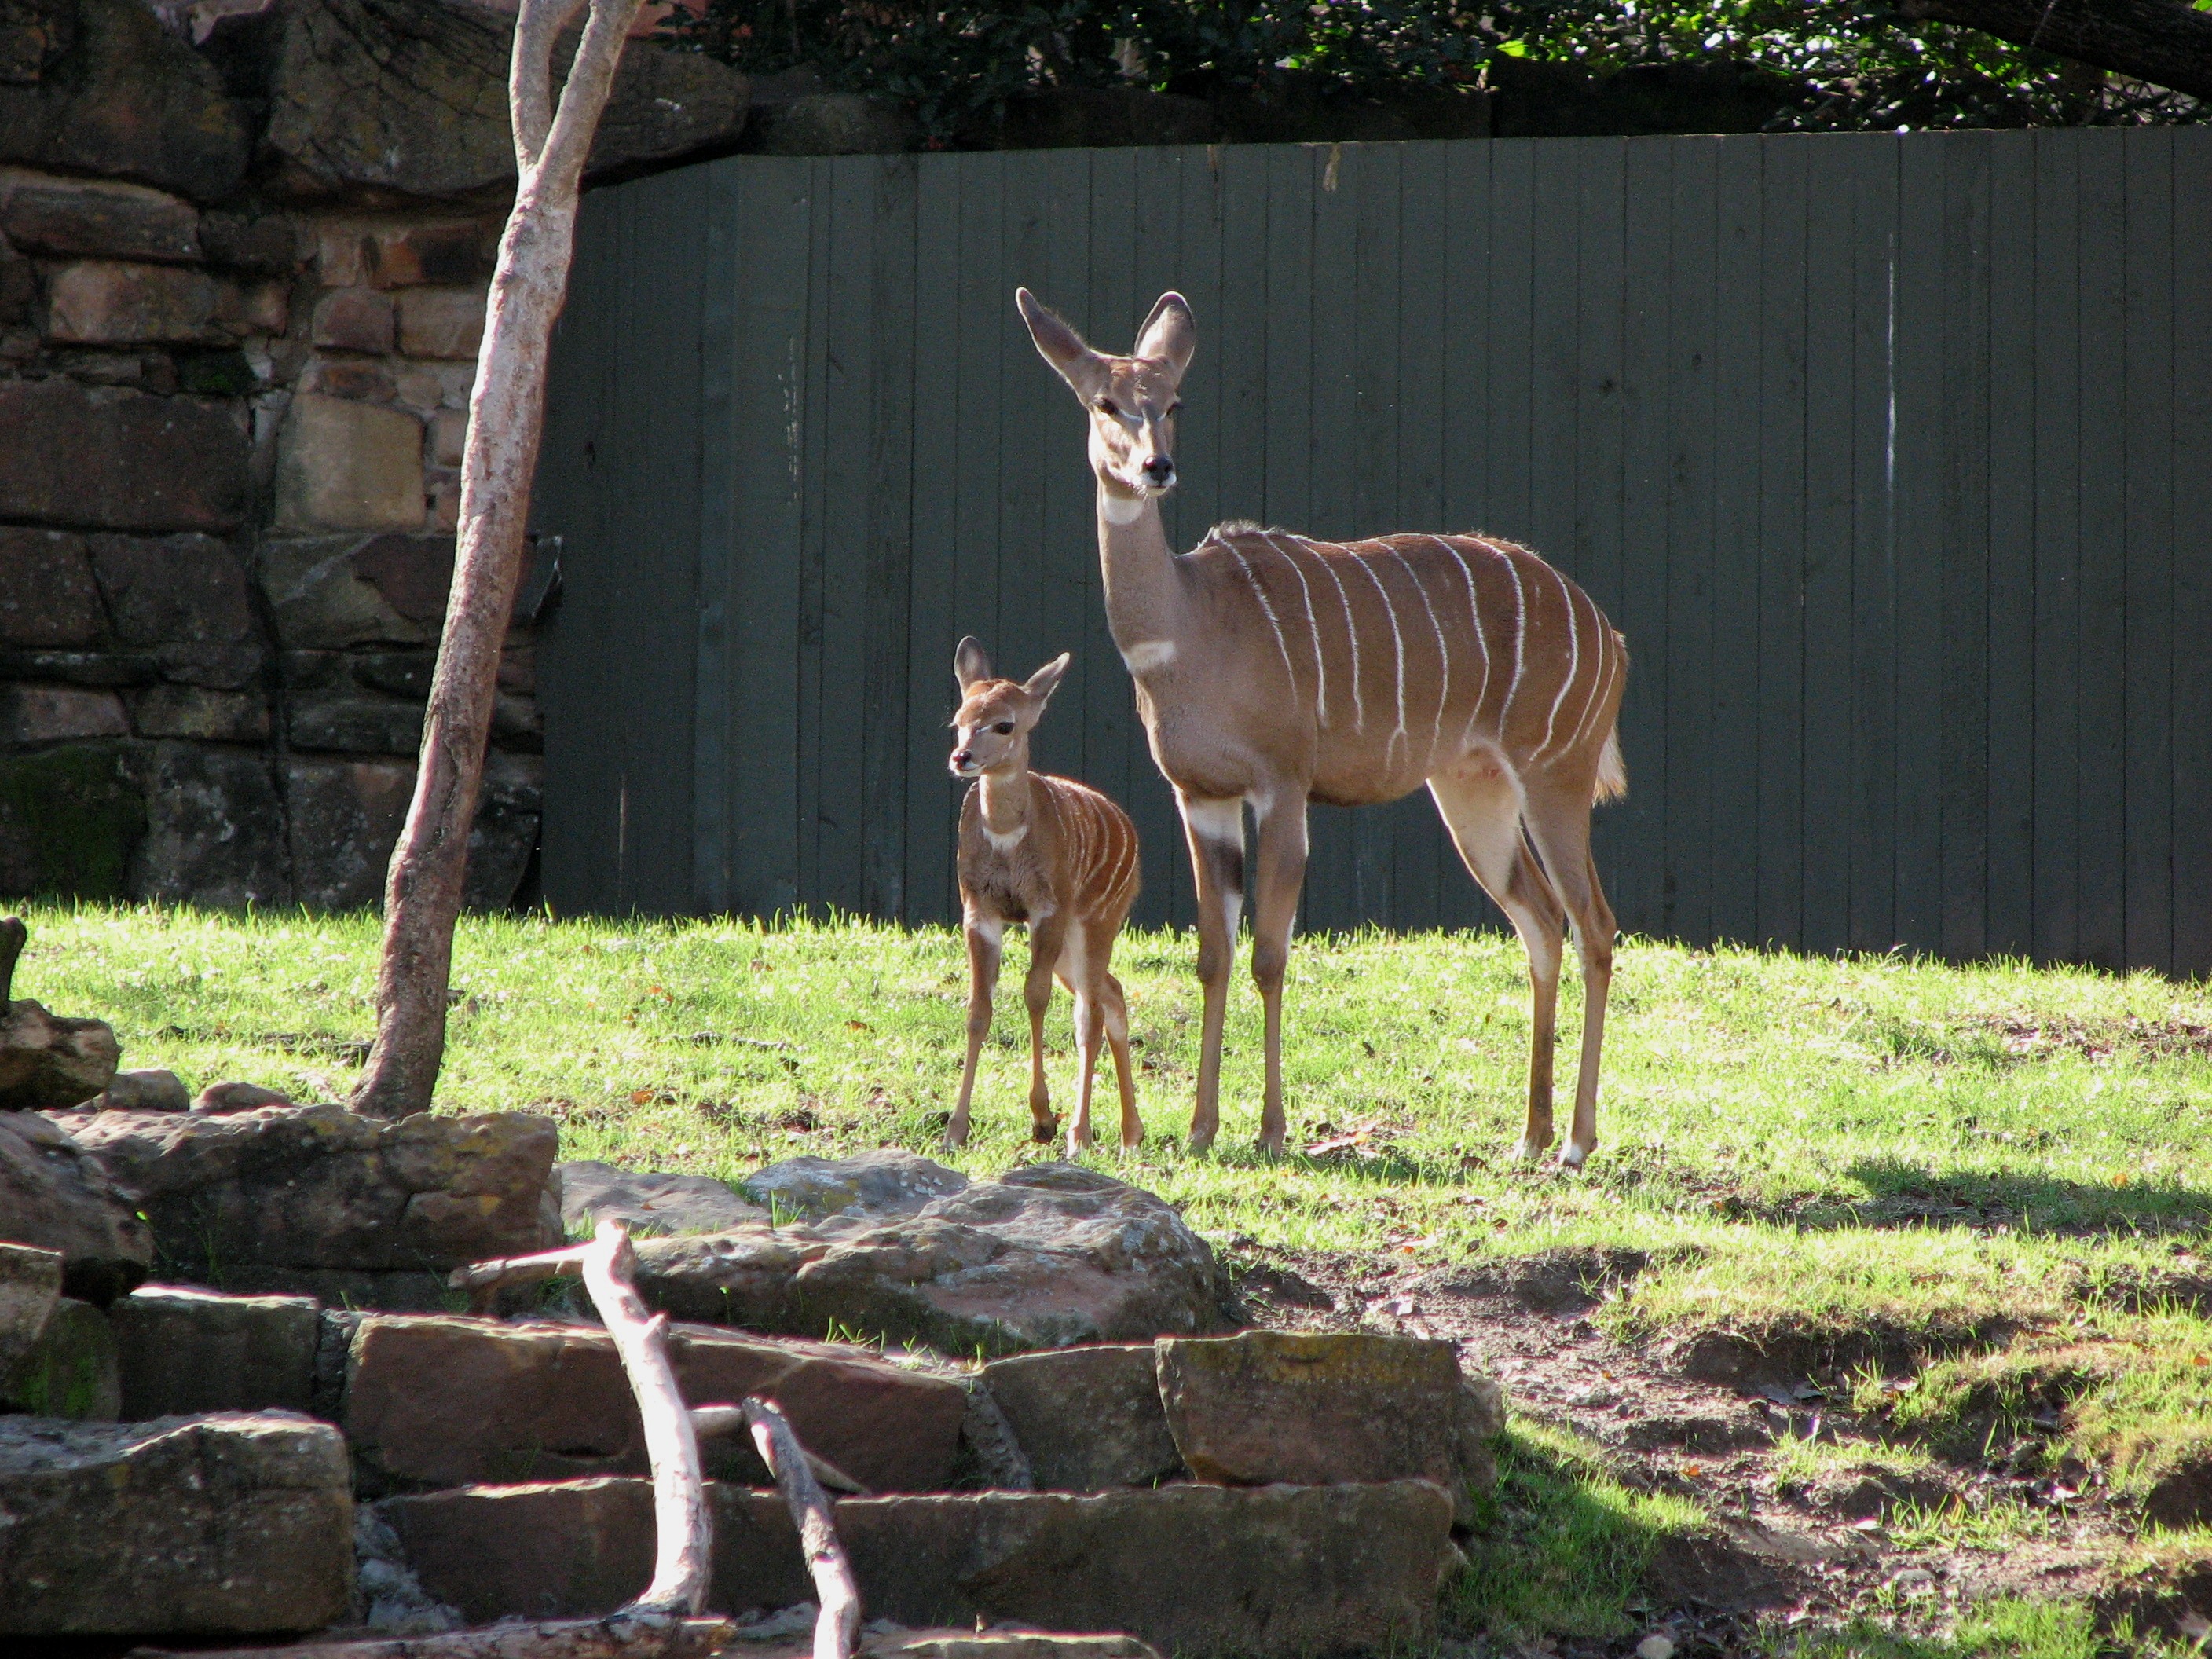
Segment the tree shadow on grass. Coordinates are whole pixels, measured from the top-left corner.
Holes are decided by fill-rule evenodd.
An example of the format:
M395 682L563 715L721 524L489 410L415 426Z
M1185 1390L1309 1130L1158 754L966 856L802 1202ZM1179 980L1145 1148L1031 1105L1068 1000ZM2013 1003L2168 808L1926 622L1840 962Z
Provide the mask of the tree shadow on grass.
M1811 1206L1792 1218L1807 1227L1953 1226L1982 1230L2005 1225L2023 1232L2084 1237L2152 1237L2202 1231L2212 1225L2212 1192L2170 1180L2120 1185L2082 1182L2039 1173L1958 1170L1939 1171L1901 1158L1863 1158L1850 1164L1847 1175L1864 1186L1870 1196L1865 1201Z

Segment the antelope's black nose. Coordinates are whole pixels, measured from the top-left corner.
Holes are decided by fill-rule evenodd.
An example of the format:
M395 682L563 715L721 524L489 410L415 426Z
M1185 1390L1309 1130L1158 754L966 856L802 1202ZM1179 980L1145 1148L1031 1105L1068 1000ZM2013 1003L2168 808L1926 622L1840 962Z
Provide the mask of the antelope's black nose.
M1164 454L1154 454L1144 462L1142 469L1148 481L1155 485L1164 487L1173 481L1175 471L1174 464L1170 457Z
M971 752L963 748L956 751L951 757L951 763L957 768L963 768L971 763L973 757Z

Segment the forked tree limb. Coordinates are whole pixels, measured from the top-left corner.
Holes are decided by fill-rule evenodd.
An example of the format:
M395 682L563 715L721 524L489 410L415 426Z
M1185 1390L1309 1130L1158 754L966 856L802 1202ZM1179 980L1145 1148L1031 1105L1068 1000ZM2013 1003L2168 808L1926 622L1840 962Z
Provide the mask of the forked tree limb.
M830 1500L811 1472L808 1457L787 1419L772 1402L750 1396L740 1406L763 1462L773 1474L795 1522L817 1592L819 1608L814 1638L813 1659L851 1659L858 1632L861 1607L856 1583L836 1532Z
M178 1655L175 1659L711 1659L732 1642L737 1627L726 1619L647 1620L617 1616L604 1620L502 1623L490 1627L416 1637L324 1642ZM140 1649L138 1659L168 1659L169 1650Z
M623 1223L610 1218L600 1220L593 1242L580 1248L482 1263L454 1272L449 1283L472 1291L564 1273L579 1273L612 1340L639 1407L652 1475L656 1525L656 1563L653 1580L626 1613L695 1615L702 1610L711 1563L712 1523L690 1410L683 1398L666 1348L667 1316L648 1312L635 1288L635 1254Z
M492 280L465 441L454 569L424 722L414 795L387 872L374 1043L352 1097L356 1110L391 1119L428 1110L442 1059L453 935L461 904L468 839L477 805L502 643L514 602L542 430L550 332L565 296L582 170L640 0L593 0L557 105L551 99L553 40L580 0L525 0L514 36L508 95L520 174Z
M1976 28L2018 46L2036 48L2204 100L2212 100L2212 15L2173 0L1900 0L1905 15Z
M743 1407L723 1405L708 1405L692 1407L691 1415L695 1431L702 1439L720 1437L748 1430L750 1425ZM817 1480L825 1488L854 1496L871 1496L869 1489L817 1454L801 1448L806 1464Z

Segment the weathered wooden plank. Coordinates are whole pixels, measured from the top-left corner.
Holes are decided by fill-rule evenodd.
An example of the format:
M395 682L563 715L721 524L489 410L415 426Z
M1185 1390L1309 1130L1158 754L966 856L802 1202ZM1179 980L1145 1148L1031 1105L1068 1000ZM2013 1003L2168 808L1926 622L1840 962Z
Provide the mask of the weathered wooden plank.
M829 313L830 294L839 280L833 266L831 237L839 216L832 191L832 158L817 158L808 162L810 200L815 204L805 228L809 275L805 298L804 349L793 358L797 464L793 480L799 507L799 536L795 552L799 594L797 669L798 906L806 909L825 902L831 880L823 861L825 787L834 787L837 756L829 751L834 727L823 724L823 657L832 647L825 637L825 608L832 605L829 519L838 511L827 487L828 434L830 423L830 362L836 355Z
M864 676L866 701L861 763L863 793L863 908L872 915L912 921L906 874L908 818L915 805L909 793L908 733L917 722L911 702L909 613L914 601L912 499L916 346L914 326L917 183L915 162L903 157L866 161L873 222L869 278L868 455Z
M1850 161L1850 196L1838 206L1850 211L1853 223L1852 397L1849 406L1851 519L1848 556L1851 564L1849 813L1850 883L1847 941L1853 949L1883 951L1895 942L1896 586L1893 436L1895 393L1895 267L1898 145L1892 136L1863 135L1843 140Z
M1758 325L1759 343L1758 743L1759 751L1757 943L1794 946L1802 939L1805 638L1808 272L1807 247L1808 149L1787 141L1762 142L1761 255L1764 270Z
M1941 351L1941 623L1939 647L1942 724L1939 800L1942 848L1939 948L1947 955L1971 958L1987 950L1990 866L1990 147L1987 134L1953 134L1943 144L1941 188L1941 344L1920 347Z
M2212 128L2185 128L2171 133L2173 172L2172 360L2173 410L2172 466L2174 538L2171 544L2173 592L2172 781L2173 969L2178 974L2212 975L2212 724L2203 714L2212 707L2212 655L2197 644L2212 635L2212 562L2203 556L2203 526L2212 523L2212 263L2203 253L2212 244Z
M2033 331L2035 402L2033 498L2034 508L2034 954L2039 961L2070 961L2079 945L2080 753L2080 439L2079 147L2062 134L2052 143L2039 133L2035 142L2036 229Z
M1033 387L1039 448L1036 485L1042 507L1039 615L1046 642L1074 653L1069 678L1054 700L1054 752L1078 778L1095 781L1099 758L1092 753L1092 713L1105 699L1125 704L1130 696L1125 672L1103 622L1095 532L1095 483L1085 458L1086 418L1066 386L1034 351L1007 295L1010 375L1026 378ZM1006 274L1054 305L1083 303L1089 287L1091 169L1089 155L1076 150L1046 153L1044 238L1034 267L1018 266Z
M1533 541L1535 532L1531 501L1531 436L1528 420L1533 392L1534 258L1538 240L1547 233L1535 218L1535 161L1540 145L1533 140L1492 141L1489 397L1486 450L1488 465L1487 509L1482 528L1518 541Z
M2174 511L2174 176L2172 134L2165 129L2129 134L2124 150L2124 495L2125 833L2124 961L2174 971L2174 857L2172 781L2174 706L2173 567L2177 550Z
M2074 957L2115 969L2124 963L2126 839L2125 687L2135 665L2128 659L2126 499L2125 152L2126 129L2094 127L2079 132L2078 262L2079 672L2076 809L2079 817L2077 933Z
M2035 856L2035 479L2037 389L2034 355L2036 212L2033 135L2025 132L1990 135L1989 402L1989 744L1987 948L1993 953L2027 957L2033 954L2037 886Z
M1717 140L1715 155L1712 307L1709 326L1711 398L1707 453L1711 499L1711 744L1705 773L1710 815L1707 834L1711 937L1736 943L1756 942L1759 882L1759 398L1762 264L1761 173L1766 139L1747 137Z
M1943 702L1944 487L1943 358L1946 314L1958 298L1945 287L1944 192L1947 135L1932 144L1898 144L1898 216L1894 243L1889 380L1891 405L1885 465L1889 476L1888 536L1893 609L1892 668L1894 714L1893 836L1893 940L1916 951L1934 951L1942 946L1943 841L1942 759L1947 718L1956 718Z
M1673 881L1670 932L1688 941L1703 944L1712 938L1711 890L1716 848L1711 798L1714 697L1712 460L1711 445L1716 404L1713 362L1717 139L1674 148L1668 279L1667 520L1668 593L1665 670L1668 678L1666 867Z

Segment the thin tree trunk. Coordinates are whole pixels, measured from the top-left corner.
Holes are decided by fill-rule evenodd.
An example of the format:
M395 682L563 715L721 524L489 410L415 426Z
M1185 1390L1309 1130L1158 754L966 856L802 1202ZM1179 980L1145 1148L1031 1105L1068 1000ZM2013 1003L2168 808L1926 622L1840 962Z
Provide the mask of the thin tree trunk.
M1900 9L1909 17L1930 19L1980 29L2014 44L2035 48L2212 101L2212 15L2172 0L1902 0Z
M639 0L595 0L555 113L550 94L553 40L580 0L523 0L515 32L508 90L519 172L517 193L499 248L465 436L454 572L426 715L415 793L387 873L384 943L377 983L378 1032L352 1101L356 1110L389 1119L428 1110L442 1059L453 936L461 902L467 841L477 803L500 657L514 595L541 434L550 332L565 296L582 171Z
M836 1531L831 1504L810 1469L811 1460L776 1405L757 1396L745 1399L740 1407L761 1457L777 1482L797 1528L819 1601L812 1659L851 1659L858 1633L861 1606L856 1582Z

